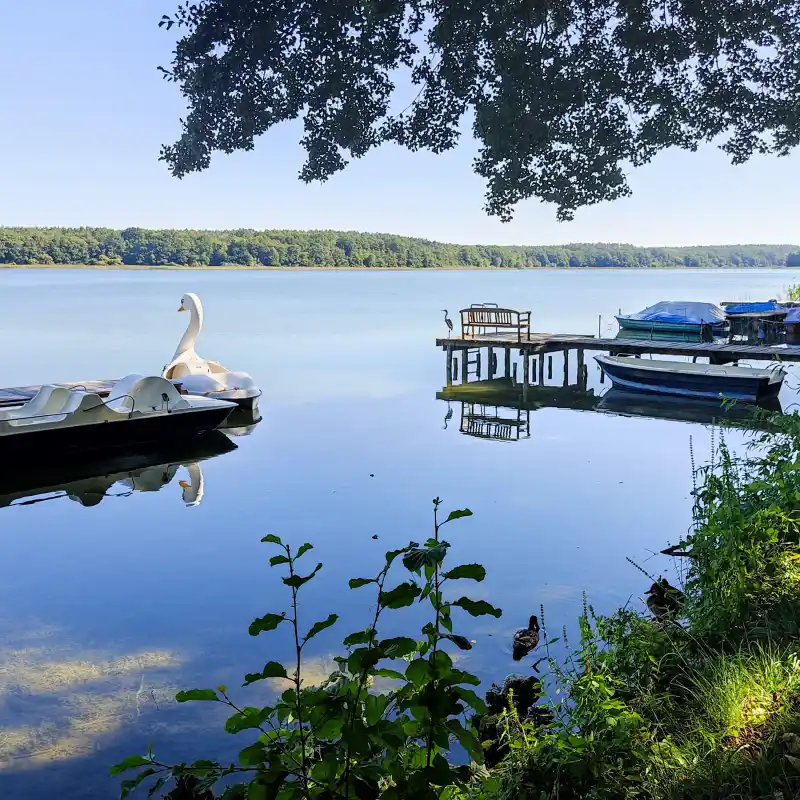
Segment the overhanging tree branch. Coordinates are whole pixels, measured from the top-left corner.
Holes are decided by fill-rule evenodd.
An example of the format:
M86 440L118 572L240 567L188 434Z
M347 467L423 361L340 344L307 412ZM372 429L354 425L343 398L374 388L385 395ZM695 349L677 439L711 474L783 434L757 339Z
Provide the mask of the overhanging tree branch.
M757 153L786 154L800 143L800 5L796 0L410 0L196 0L161 21L166 28L176 24L183 33L165 77L178 83L190 107L179 141L162 149L162 158L176 177L209 167L212 153L253 149L257 137L279 122L302 118L307 159L299 175L304 181L324 180L385 141L440 152L455 147L465 115L474 114L473 132L481 147L474 168L487 182L487 211L507 221L518 201L531 197L556 204L559 219L570 219L577 208L630 194L625 169L647 163L661 150L674 146L694 151L700 143L715 140L736 164ZM408 69L419 92L403 114L390 111L399 69Z

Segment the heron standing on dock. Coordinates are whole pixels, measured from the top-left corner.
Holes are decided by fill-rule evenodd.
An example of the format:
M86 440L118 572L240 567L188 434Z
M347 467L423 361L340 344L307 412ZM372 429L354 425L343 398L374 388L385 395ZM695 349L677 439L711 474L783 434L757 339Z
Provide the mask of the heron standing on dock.
M448 329L448 339L453 330L453 321L449 318L447 310L443 310L445 317L445 323Z

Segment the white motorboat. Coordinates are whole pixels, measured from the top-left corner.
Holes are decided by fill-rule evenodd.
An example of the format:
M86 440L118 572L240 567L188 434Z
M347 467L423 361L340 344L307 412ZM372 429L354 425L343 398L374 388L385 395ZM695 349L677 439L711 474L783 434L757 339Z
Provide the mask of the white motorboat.
M183 440L213 431L222 424L236 406L232 402L182 394L167 380L158 376L129 375L111 386L107 398L83 389L49 385L42 386L30 400L19 405L4 406L0 412L0 456L14 463L70 458L79 453L98 451L134 450L171 441Z
M198 296L193 293L184 293L178 312L188 311L190 315L188 327L180 341L172 360L163 370L162 376L176 384L182 392L200 396L231 401L243 408L255 411L261 392L247 373L230 371L217 362L204 359L196 353L195 346L203 325L203 306Z

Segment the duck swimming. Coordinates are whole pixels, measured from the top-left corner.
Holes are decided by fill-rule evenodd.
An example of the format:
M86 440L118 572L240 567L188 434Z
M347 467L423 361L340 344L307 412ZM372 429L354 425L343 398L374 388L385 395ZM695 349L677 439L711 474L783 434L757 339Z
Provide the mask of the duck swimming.
M529 620L528 628L518 630L514 633L512 654L513 660L518 661L527 655L538 646L539 640L539 625L537 617L534 614Z

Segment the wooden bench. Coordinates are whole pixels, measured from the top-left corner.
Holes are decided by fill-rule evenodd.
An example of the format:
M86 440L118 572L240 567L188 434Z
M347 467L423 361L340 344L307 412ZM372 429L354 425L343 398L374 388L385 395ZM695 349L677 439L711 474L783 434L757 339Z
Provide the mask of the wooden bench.
M516 332L517 342L530 341L530 311L522 312L510 309L501 308L488 304L482 305L475 305L460 311L462 332L462 337L466 339L475 338L507 331Z

